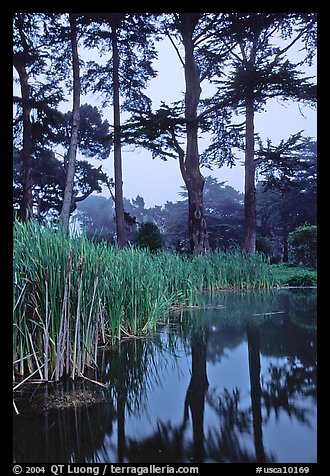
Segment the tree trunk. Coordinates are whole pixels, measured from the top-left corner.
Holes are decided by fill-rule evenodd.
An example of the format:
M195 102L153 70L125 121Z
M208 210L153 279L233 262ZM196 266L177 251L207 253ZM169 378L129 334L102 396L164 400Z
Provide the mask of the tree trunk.
M288 264L289 260L288 241L288 237L289 233L286 225L284 225L283 228L282 232L283 240L283 262Z
M25 221L32 217L32 207L33 203L32 196L32 126L30 118L31 109L30 102L30 91L28 81L28 75L25 64L14 58L14 65L18 73L20 81L22 100L23 131L22 174L22 187L23 191L19 214L22 221Z
M116 27L113 23L111 26L111 35L113 55L113 103L114 125L114 170L115 192L115 208L117 237L117 243L120 249L126 245L124 216L123 193L122 159L121 154L121 136L120 107L119 84L119 57L117 41L117 31Z
M203 176L199 173L194 176L195 177L190 176L189 181L186 183L188 191L189 219L188 226L191 252L195 253L204 254L208 253L209 247L207 229L204 214L203 196L204 180Z
M72 126L70 142L66 162L66 182L60 220L66 229L68 230L70 214L72 207L75 168L78 143L79 122L80 114L80 87L79 62L77 38L76 19L75 14L71 13L70 12L69 17L71 32L72 66L73 64L73 105Z
M244 214L245 218L244 231L244 240L243 247L246 252L253 254L255 254L256 248L256 197L255 174L254 147L254 106L253 99L246 99L246 122L245 145L245 179L244 202Z
M209 249L207 230L204 214L203 192L205 180L200 171L199 160L197 110L201 92L200 81L200 73L194 57L194 50L193 33L201 14L183 13L179 15L180 19L180 30L182 37L185 53L185 62L184 66L185 80L185 105L186 137L187 141L185 158L180 165L184 181L186 185L188 193L189 213L189 235L191 251L194 253L207 253Z

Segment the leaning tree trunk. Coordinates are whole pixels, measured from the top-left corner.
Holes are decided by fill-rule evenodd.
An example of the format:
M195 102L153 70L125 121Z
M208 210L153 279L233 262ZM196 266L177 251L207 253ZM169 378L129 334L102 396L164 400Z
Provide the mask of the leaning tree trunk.
M244 214L245 218L244 229L244 240L243 247L246 252L254 254L256 250L256 197L255 174L254 145L254 108L253 99L246 99L246 122L245 145L245 179L244 202Z
M66 182L60 220L66 229L68 229L73 197L74 179L76 158L78 143L79 122L80 114L80 87L79 62L77 38L76 19L74 14L70 13L69 17L71 32L72 63L73 67L73 105L72 126L70 142L66 162Z
M189 235L191 251L194 253L207 253L209 249L208 237L205 217L204 212L203 193L205 180L200 171L198 144L198 134L197 109L200 98L201 91L200 82L200 73L194 57L194 43L192 38L194 30L199 18L200 14L183 13L179 15L181 20L180 27L185 53L185 62L184 67L186 92L185 93L185 105L186 137L187 141L184 161L180 164L183 177L188 193L189 215Z
M119 90L119 57L117 41L117 32L114 19L111 26L112 31L111 35L113 55L113 103L114 125L114 169L115 191L115 211L116 219L117 241L119 248L124 248L126 243L125 230L123 196L123 181L122 168L121 145L120 103Z

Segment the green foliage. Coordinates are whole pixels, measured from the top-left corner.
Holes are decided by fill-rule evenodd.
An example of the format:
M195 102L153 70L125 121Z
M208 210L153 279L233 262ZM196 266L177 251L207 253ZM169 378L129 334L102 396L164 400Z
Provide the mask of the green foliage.
M94 105L94 107L88 104L84 104L80 107L79 130L79 137L78 135L80 153L84 155L87 158L102 160L107 159L109 155L111 142L105 139L109 136L110 125L107 120L103 120L101 113ZM63 114L61 123L58 132L58 139L68 150L70 138L70 126L72 122L72 111Z
M205 215L207 222L210 248L226 250L235 249L242 241L244 215L243 212L243 195L224 182L220 182L215 178L208 176L205 178L204 195L204 203ZM170 202L166 202L163 207L157 206L150 208L146 208L142 197L138 196L130 201L124 199L124 206L125 212L129 212L140 223L153 221L161 231L165 241L164 247L184 252L189 249L187 220L188 206L187 193L183 186L184 190L179 194L186 200L181 200L175 203ZM95 215L102 212L95 209ZM84 202L87 206L90 199ZM82 206L78 205L78 209L82 210ZM149 246L146 242L142 246Z
M247 257L238 250L226 253L218 251L206 256L197 255L190 256L162 251L153 254L147 249L128 247L122 250L105 242L97 243L88 240L85 235L68 238L62 229L55 231L31 221L26 223L14 221L14 245L13 266L14 284L13 345L16 369L22 375L38 371L41 378L57 379L66 374L73 377L83 374L85 367L94 363L99 343L108 343L117 338L144 334L155 329L159 320L165 318L174 307L196 304L202 290L258 288L269 287L274 283L269 265L261 255Z
M310 286L316 286L317 282L316 276L315 275L308 272L300 271L294 276L288 280L287 280L285 284L289 286L299 286L303 287Z
M263 235L271 238L274 254L282 257L286 262L287 258L286 253L282 254L287 248L288 233L307 222L314 225L317 219L317 165L316 142L307 139L303 144L303 148L292 156L291 160L284 160L273 157L269 159L268 165L265 163L264 172L268 166L268 171L257 185L257 198L258 232Z
M296 229L289 234L288 240L290 247L291 254L295 263L300 264L311 267L316 267L317 261L317 226L305 224L305 225L297 227Z
M272 245L270 241L267 237L261 235L257 235L256 240L256 248L258 252L265 254L265 255L270 257L272 255L273 249Z
M57 112L57 130L51 142L45 130L43 130L38 122L33 122L33 129L40 128L38 133L39 141L38 143L35 130L33 134L35 141L34 151L32 159L32 174L34 183L33 196L33 202L37 212L37 216L39 220L51 215L56 216L61 211L66 178L65 169L62 161L54 151L49 149L50 143L54 146L60 144L68 151L70 136L70 123L72 119L72 112L61 114ZM105 140L109 127L108 121L104 120L97 108L84 104L80 109L79 151L81 156L90 159L102 160L108 157L110 150L110 142ZM78 203L87 198L93 191L102 192L101 183L105 184L108 179L107 175L103 172L101 166L97 167L92 166L87 160L76 160L74 192L72 211ZM14 174L14 193L13 197L14 207L18 209L22 196L23 172L22 168L23 158L23 151L15 147L14 152L13 170Z
M136 238L136 244L143 248L147 248L151 251L156 251L162 249L164 244L164 239L158 227L155 223L151 222L140 223Z
M282 286L317 286L317 274L316 270L296 266L292 264L282 263L280 264L272 265L272 270L275 281L277 285Z
M279 145L275 146L271 143L269 138L265 147L259 139L259 148L256 153L257 159L258 174L262 177L263 184L267 190L278 190L286 195L294 189L298 182L300 191L308 187L313 194L316 185L317 171L317 155L316 142L312 141L310 137L302 137L302 131L290 136L286 141L282 140Z

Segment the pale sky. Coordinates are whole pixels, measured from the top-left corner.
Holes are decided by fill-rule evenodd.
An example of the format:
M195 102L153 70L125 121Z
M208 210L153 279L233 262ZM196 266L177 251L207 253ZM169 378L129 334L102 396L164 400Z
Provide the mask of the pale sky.
M124 196L130 199L140 195L145 199L146 208L155 205L163 205L167 200L174 202L183 199L177 194L184 183L180 173L178 161L172 158L165 162L160 159L152 160L151 153L141 149L134 152L128 152L123 150L123 182ZM304 106L289 102L283 104L275 99L268 102L267 111L256 115L255 120L255 130L264 140L271 139L272 143L276 144L301 130L304 130L303 136L316 137L316 111ZM153 102L153 109L158 109L162 100L167 104L183 98L184 76L182 66L172 45L166 39L158 44L159 52L159 59L154 63L154 67L158 72L158 76L152 80L147 93ZM242 193L244 189L244 171L242 165L238 162L236 166L230 169L226 167L210 169L202 168L203 176L211 175L217 178L219 182L224 181ZM200 139L199 143L200 153L209 145L206 140ZM103 167L113 178L112 156L109 165ZM202 83L202 98L207 86ZM239 117L236 122L240 122ZM112 120L110 115L110 124Z
M178 161L174 159L170 159L165 162L160 159L153 160L150 153L142 149L134 152L123 152L123 168L124 196L130 199L140 195L145 199L146 207L164 204L167 200L174 202L183 199L177 194L184 183L180 173ZM274 100L269 104L268 112L256 115L255 124L255 130L264 140L270 138L273 144L276 144L303 129L303 135L316 138L316 113L308 108L301 107L299 112L298 106L294 104L281 105ZM220 168L214 167L212 171L205 168L201 169L204 176L210 175L217 178L219 182L225 181L237 190L243 193L244 187L244 169L239 161L233 168L224 167ZM112 157L110 157L110 167L103 166L103 169L108 171L113 177ZM202 143L207 141L200 140L200 153L204 148Z
M131 153L128 148L124 148L122 153L123 165L123 189L125 198L131 199L140 194L144 199L146 207L165 204L166 200L175 202L181 199L179 193L184 183L180 173L178 161L174 159L169 159L165 162L160 159L152 160L150 152L143 149L138 149ZM255 120L255 130L263 140L270 138L273 144L277 144L282 140L299 131L304 130L303 135L316 138L316 111L301 105L288 102L284 105L276 100L270 100L267 106L267 111L256 115ZM157 44L159 52L159 59L153 64L158 73L157 77L152 80L146 93L152 100L152 109L157 109L162 101L169 105L173 102L183 98L184 84L184 77L183 68L173 47L167 38ZM213 171L203 168L202 172L204 176L212 175L220 182L224 181L242 193L244 189L244 173L242 165L238 162L234 168L223 167L220 169L215 167ZM102 169L113 179L113 154L109 158L102 162ZM81 98L81 105L87 102L95 106L101 106L101 99L94 95L92 100L90 96ZM105 108L102 112L104 118L113 123L111 108ZM202 82L202 98L206 97L212 88ZM208 146L207 138L201 138L199 142L200 153ZM63 110L68 110L72 108L72 98L69 96L69 101L64 105ZM317 67L314 66L308 75L314 75ZM109 196L108 190L104 188L104 195ZM237 123L242 121L241 117L237 119ZM99 166L101 162L97 161L95 165ZM93 56L88 52L89 59Z

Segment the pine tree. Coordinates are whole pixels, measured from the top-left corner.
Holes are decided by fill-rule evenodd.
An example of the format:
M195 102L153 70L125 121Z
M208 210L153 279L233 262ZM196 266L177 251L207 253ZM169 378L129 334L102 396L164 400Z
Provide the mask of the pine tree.
M255 177L256 173L255 142L256 133L254 124L255 114L262 109L270 98L281 98L285 100L291 99L312 104L316 99L316 87L305 74L301 72L299 68L303 63L310 62L315 51L316 14L264 13L232 13L224 16L223 25L219 30L217 41L214 45L226 44L232 61L229 73L222 78L216 79L219 88L216 97L214 110L218 111L220 107L230 108L245 115L244 131L245 171L245 202L244 206L245 214L245 227L243 248L250 253L255 253L256 247L256 196ZM305 46L305 57L300 63L292 63L288 58L287 53L299 40Z
M87 73L84 79L85 88L93 91L102 92L104 96L104 105L113 104L113 133L111 138L114 146L114 163L115 201L117 236L117 243L120 248L124 247L126 243L125 230L125 220L123 198L122 147L121 111L133 108L140 108L144 109L150 100L142 93L149 79L155 75L150 63L155 56L153 45L150 39L153 28L150 14L107 13L105 14L85 14L85 22L88 26L85 47L95 47L110 54L110 58L104 66L94 62L88 64Z

